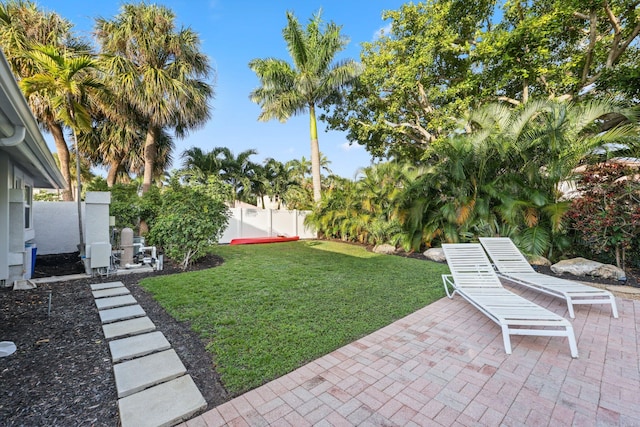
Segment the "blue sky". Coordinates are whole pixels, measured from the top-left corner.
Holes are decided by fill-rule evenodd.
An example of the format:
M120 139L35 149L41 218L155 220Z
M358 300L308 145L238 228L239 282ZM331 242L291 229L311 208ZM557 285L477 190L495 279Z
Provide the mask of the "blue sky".
M318 1L298 0L173 0L159 3L175 11L177 25L189 27L200 35L203 51L208 55L217 74L212 117L203 128L192 132L184 140L176 140L173 168L181 166L180 154L187 148L196 146L208 151L218 146L227 146L236 154L252 147L259 152L253 159L259 162L270 156L283 162L310 156L309 127L308 115L293 117L284 124L274 121L265 123L256 121L261 109L249 100L249 93L258 86L258 79L248 67L250 59L272 57L290 60L282 37L282 29L286 24L285 11L292 11L305 26L313 13L322 8L323 19L343 26L342 33L351 40L347 48L339 57L358 60L362 42L372 41L377 33L388 24L381 17L383 10L397 10L404 2L400 0L322 0ZM90 39L95 17L112 18L118 13L123 2L96 0L39 0L38 5L47 10L54 11L74 23L77 32ZM361 146L349 145L344 134L336 131L325 132L325 124L319 122L319 140L321 152L331 161L330 167L333 172L347 178L353 178L358 168L370 165L371 157Z

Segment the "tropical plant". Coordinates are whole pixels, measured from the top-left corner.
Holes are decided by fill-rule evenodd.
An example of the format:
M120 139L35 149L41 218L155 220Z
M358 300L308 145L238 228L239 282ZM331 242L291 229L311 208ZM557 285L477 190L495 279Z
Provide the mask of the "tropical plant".
M284 195L289 187L297 185L296 181L292 180L285 165L281 162L272 158L268 158L264 161L264 165L260 169L260 179L256 180L257 184L254 191L261 202L261 207L265 208L264 196L268 195L272 201L277 204L276 208L280 209L284 200Z
M636 121L635 114L618 106L610 100L594 100L578 103L549 100L534 100L517 109L510 109L497 104L489 104L471 114L464 127L470 132L434 145L432 152L435 173L430 181L440 194L438 208L429 212L440 212L442 216L431 217L446 223L432 223L427 239L441 235L446 239L474 239L479 232L497 234L509 231L516 242L526 253L534 255L551 255L550 250L567 248L568 240L565 236L564 222L570 203L561 199L560 184L570 178L575 167L598 146L613 141L628 141L635 133L632 125L623 125L603 131L601 117L623 115L629 120Z
M109 188L111 195L111 202L109 206L109 215L115 217L115 226L120 229L127 227L137 231L140 217L140 198L138 195L138 183L119 184L118 183Z
M261 166L251 161L250 157L257 154L256 149L250 149L242 151L237 156L230 150L225 147L222 151L223 159L223 164L221 172L221 179L232 187L232 200L229 201L235 204L236 201L252 201L254 194L252 191L256 183L259 183L261 177L256 172Z
M183 160L183 170L197 180L205 183L207 179L210 175L219 175L223 169L224 158L219 155L228 149L221 147L217 147L209 152L204 152L200 147L191 147L183 152L181 156Z
M100 18L96 20L96 35L101 47L102 61L108 74L114 81L112 86L118 88L121 95L129 100L146 125L144 149L144 176L142 192L148 191L157 172L159 138L163 130L172 129L178 137L183 137L190 130L203 125L209 116L209 100L214 92L207 80L212 74L207 57L199 50L200 42L197 34L187 27L176 31L174 12L163 6L140 3L122 5L121 13L112 20Z
M593 100L581 103L562 102L551 100L533 100L524 106L511 109L503 105L489 104L475 110L461 122L459 131L448 138L436 141L430 146L422 160L423 167L401 167L395 162L382 163L361 171L357 182L327 192L327 196L309 219L326 236L371 243L385 239L402 244L407 251L444 242L474 241L478 236L504 235L511 237L526 254L551 256L569 246L565 224L570 202L561 199L560 184L572 176L573 169L597 147L612 141L633 143L633 125L623 125L605 131L601 127L601 117L624 113L627 120L635 121L634 113L606 100ZM399 234L395 225L403 227Z
M573 200L568 215L570 219L570 228L574 231L579 246L601 256L613 253L618 267L624 269L626 265L627 253L638 241L638 235L640 231L640 183L637 179L637 170L620 164L612 163L604 163L588 166L577 181L578 197Z
M9 0L0 3L0 45L11 66L13 72L19 80L29 77L40 72L40 70L29 55L34 43L53 48L57 48L59 52L74 53L89 53L89 46L72 34L72 24L55 13L42 10L33 2L20 0ZM65 139L64 130L64 124L57 117L46 93L36 92L27 97L30 107L38 121L46 131L50 132L53 137L59 162L59 167L67 185L62 192L62 199L66 201L73 201L69 148Z
M78 133L82 130L91 129L91 118L86 107L90 101L90 94L104 89L103 85L97 78L95 73L97 65L94 59L88 55L76 55L72 52L60 51L56 47L37 45L27 54L39 72L29 77L23 78L20 82L20 86L27 96L36 93L43 93L49 100L56 120L63 123L72 130L75 142L77 187L76 198L77 202L80 254L84 255L84 240L81 211L81 165L80 152L78 148Z
M361 169L358 174L359 178L356 182L344 179L334 180L333 185L327 188L322 201L307 218L309 224L313 225L321 234L328 237L374 245L386 243L397 244L402 240L403 236L398 207L398 201L409 181L415 177L417 168L392 162L388 162Z
M341 34L341 27L331 22L323 26L320 10L311 19L304 31L293 13L287 12L287 25L283 30L283 36L294 66L283 60L272 58L252 60L248 65L258 76L261 86L251 93L251 100L259 104L262 110L258 118L261 122L276 119L285 122L290 116L308 112L310 117L312 179L314 199L316 203L320 202L321 192L320 155L317 130L316 108L336 94L338 90L347 86L356 78L360 71L358 64L352 60L348 60L332 63L337 53L345 48L347 41Z
M213 197L201 188L196 186L182 185L177 180L173 178L168 189L163 193L162 202L162 207L159 211L148 236L151 243L160 246L171 259L179 261L182 269L186 269L190 264L206 255L210 247L217 242L228 223L229 215L228 209L221 200Z

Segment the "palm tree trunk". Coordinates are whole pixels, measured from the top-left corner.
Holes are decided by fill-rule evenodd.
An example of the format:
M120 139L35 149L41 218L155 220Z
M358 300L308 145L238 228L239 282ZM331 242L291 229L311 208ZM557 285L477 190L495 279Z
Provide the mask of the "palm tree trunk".
M73 201L73 195L71 189L70 158L69 150L65 140L62 128L59 124L52 121L48 121L47 125L53 137L55 144L61 172L66 183L66 187L62 190L62 197L63 201Z
M157 137L158 133L156 128L150 125L147 132L144 149L144 173L142 189L143 194L149 190L152 184L157 153Z
M119 159L115 159L111 161L106 179L107 184L108 188L110 188L114 186L116 182L118 171L119 170L121 161Z
M312 103L309 107L310 119L311 154L312 175L314 202L319 203L321 199L321 187L320 164L320 155L317 131L317 123L315 111L315 107Z

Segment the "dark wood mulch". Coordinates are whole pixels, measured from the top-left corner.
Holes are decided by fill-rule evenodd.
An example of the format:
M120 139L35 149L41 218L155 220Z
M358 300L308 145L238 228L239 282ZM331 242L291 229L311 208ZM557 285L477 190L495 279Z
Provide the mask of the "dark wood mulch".
M15 354L0 359L0 426L119 426L116 389L108 344L104 337L96 306L90 290L90 284L116 280L112 276L107 278L100 277L38 285L37 289L16 291L6 288L0 289L0 341L13 341L18 348ZM227 401L230 397L221 383L210 354L205 349L205 345L186 323L177 321L167 314L137 282L148 275L169 274L179 271L171 262L166 262L162 272L130 274L118 277L129 289L159 330L167 337L205 398L209 409ZM77 254L64 254L57 257L37 257L35 277L60 276L82 272L82 266L78 261ZM191 268L198 269L215 267L223 262L219 257L209 256Z

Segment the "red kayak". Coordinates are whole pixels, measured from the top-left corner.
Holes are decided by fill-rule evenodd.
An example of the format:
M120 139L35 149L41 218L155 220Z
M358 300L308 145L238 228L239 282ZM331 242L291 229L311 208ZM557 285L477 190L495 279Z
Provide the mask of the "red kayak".
M253 244L274 243L295 241L299 240L299 236L288 237L282 236L275 237L270 237L248 238L243 238L233 239L230 241L230 245Z

